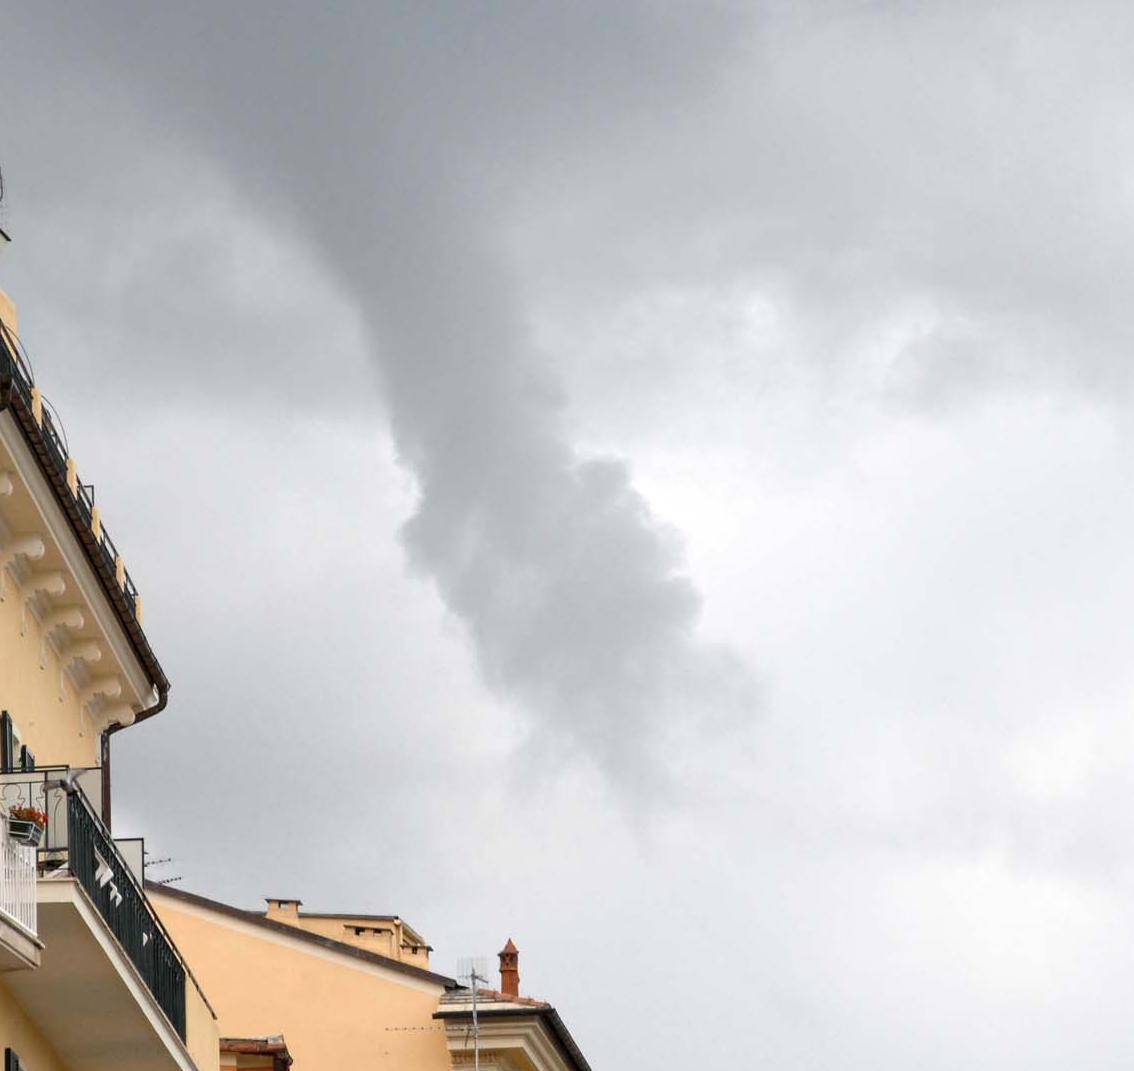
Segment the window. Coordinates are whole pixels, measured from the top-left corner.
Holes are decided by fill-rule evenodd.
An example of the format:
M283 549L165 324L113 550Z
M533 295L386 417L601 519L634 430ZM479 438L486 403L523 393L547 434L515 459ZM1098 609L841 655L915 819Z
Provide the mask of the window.
M27 1068L21 1062L17 1054L10 1048L5 1048L4 1063L4 1071L27 1071Z
M8 711L0 711L0 772L9 773L22 769L22 756L20 739L18 730Z

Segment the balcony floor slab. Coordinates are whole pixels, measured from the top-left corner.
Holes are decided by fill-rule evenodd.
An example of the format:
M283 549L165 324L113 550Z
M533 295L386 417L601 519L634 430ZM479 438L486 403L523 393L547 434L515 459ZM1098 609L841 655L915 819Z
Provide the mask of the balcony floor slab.
M5 984L72 1071L196 1071L185 1046L78 882L68 878L41 879L37 884L39 938L44 943L40 968L5 975Z

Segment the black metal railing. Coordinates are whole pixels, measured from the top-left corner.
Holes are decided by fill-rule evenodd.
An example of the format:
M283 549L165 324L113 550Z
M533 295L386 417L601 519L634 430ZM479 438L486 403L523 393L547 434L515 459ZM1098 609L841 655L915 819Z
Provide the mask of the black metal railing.
M66 440L58 421L41 397L39 408L34 405L33 391L35 386L30 367L17 336L8 326L0 322L0 379L11 384L11 390L17 394L28 412L38 412L36 418L42 435L46 456L64 482L68 479L67 462L70 455ZM71 491L81 517L112 572L117 573L118 549L100 521L97 532L94 526L94 503L93 486L84 484L77 479ZM138 591L128 571L124 571L120 586L137 615Z
M67 802L68 862L71 873L84 888L181 1038L186 1037L185 967L137 881L104 826L87 803L81 789L69 793Z
M79 770L62 767L48 767L30 771L0 775L0 800L8 808L18 804L36 808L48 816L38 855L38 868L41 876L70 873L81 885L183 1041L186 1036L186 982L188 970L145 895L140 879L134 874L78 782L85 777L97 775L97 769Z
M6 811L16 806L32 807L46 815L45 831L39 846L39 863L41 872L47 863L58 853L60 861L66 861L67 837L67 818L66 793L61 786L65 779L72 780L97 778L100 773L98 768L77 769L59 765L44 765L31 770L22 770L0 773L0 803ZM98 782L92 781L92 787Z

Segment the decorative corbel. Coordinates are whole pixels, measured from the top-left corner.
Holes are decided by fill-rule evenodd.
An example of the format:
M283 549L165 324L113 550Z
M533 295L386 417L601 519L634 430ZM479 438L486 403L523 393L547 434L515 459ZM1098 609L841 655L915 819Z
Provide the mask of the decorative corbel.
M102 653L102 648L96 641L88 640L71 643L60 651L59 699L61 703L64 697L64 679L69 665L76 661L91 664L101 661ZM45 636L48 631L45 617ZM79 612L80 625L83 616Z
M57 607L46 612L41 620L40 668L46 668L46 650L49 636L58 629L78 630L84 626L85 619L80 608L75 606Z
M75 606L55 608L46 613L42 620L42 628L46 634L60 628L75 630L81 629L85 623L85 619L81 609Z
M65 664L75 660L89 663L101 661L102 649L98 641L88 640L73 643L60 651L60 660Z
M66 590L66 579L61 571L33 572L20 586L23 599L21 613L21 636L26 635L27 615L27 608L40 594L56 596L64 594Z
M132 725L136 717L136 713L133 707L123 702L104 709L101 714L101 720L104 727L116 724L126 727Z
M66 580L62 571L53 570L32 573L26 580L21 583L21 591L28 597L41 593L58 596L63 594L66 590Z
M7 569L14 564L17 558L22 556L33 561L41 559L45 555L46 547L44 541L40 536L33 534L26 534L10 540L0 553L0 602L5 599L5 580Z
M116 700L122 694L122 680L116 675L106 675L93 680L77 694L81 712L89 719L92 727L98 732L100 721L104 727L107 722L101 713L96 719L95 709L101 697L105 708L107 700ZM114 711L119 704L114 704L108 708Z
M79 700L82 707L90 704L92 700L99 696L112 699L120 696L122 691L122 681L117 675L107 675L94 679L79 692Z

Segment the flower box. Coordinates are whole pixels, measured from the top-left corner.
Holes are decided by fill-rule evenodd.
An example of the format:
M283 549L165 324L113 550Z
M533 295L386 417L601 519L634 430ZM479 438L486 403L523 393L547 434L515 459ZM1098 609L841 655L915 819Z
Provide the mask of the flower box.
M10 838L18 843L33 847L39 847L48 818L46 813L30 806L17 805L9 808L8 815L8 825Z
M10 817L8 820L9 834L12 840L27 846L36 847L40 844L44 830L44 825L30 819Z

